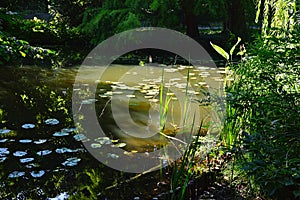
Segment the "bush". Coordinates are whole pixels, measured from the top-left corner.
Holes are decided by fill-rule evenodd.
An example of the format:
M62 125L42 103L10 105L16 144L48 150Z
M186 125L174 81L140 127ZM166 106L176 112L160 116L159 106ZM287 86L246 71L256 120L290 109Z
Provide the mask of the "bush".
M299 63L300 55L300 46L299 27L287 37L281 37L269 36L266 38L258 38L248 50L250 56L240 64L229 66L233 73L234 80L232 84L226 88L227 96L227 119L225 123L227 130L238 139L234 149L238 150L237 155L238 163L242 170L246 171L251 180L260 191L267 196L277 199L294 199L300 197L300 119L300 67Z
M35 64L47 66L53 66L54 64L55 55L56 55L54 51L47 49L42 48L40 47L36 47L30 46L28 42L23 40L18 40L18 39L14 37L6 36L4 33L0 32L0 43L1 41L0 50L0 65L11 64L29 64L33 65Z

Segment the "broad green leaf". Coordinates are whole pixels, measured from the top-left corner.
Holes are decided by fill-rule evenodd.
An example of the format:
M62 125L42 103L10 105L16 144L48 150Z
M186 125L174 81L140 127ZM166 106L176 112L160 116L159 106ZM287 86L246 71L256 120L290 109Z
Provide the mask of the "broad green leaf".
M22 57L26 57L26 53L25 53L21 51L19 51Z
M222 56L227 60L229 60L229 54L222 48L217 45L214 44L210 42L211 46Z
M235 45L231 48L230 53L231 57L232 56L234 51L236 47L239 43L241 40L240 36L239 38L238 36L238 40Z

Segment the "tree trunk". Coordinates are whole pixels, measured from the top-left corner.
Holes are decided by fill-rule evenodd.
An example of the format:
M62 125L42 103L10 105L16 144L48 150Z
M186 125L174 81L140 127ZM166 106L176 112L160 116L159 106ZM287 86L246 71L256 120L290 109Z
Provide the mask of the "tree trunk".
M194 7L195 5L194 0L182 0L181 2L184 16L185 18L186 30L186 34L191 37L194 38L200 37L199 36L198 25L196 21L196 17L194 13Z
M227 20L225 24L225 28L229 30L234 34L239 37L244 38L246 37L246 22L245 11L243 5L242 0L228 0L226 1L227 11L227 16L228 16Z

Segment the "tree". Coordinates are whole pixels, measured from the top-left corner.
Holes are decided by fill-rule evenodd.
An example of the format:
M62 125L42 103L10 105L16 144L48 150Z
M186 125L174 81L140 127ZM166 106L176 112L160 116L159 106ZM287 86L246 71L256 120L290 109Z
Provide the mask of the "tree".
M227 29L237 36L244 38L246 37L246 21L244 4L243 4L242 0L226 0L227 18L227 19L225 23L225 29Z
M199 36L198 23L197 25L196 16L194 11L195 5L195 1L193 0L182 0L181 3L181 4L185 19L186 30L186 34L191 37L195 38Z
M279 31L274 29L280 29L288 32L293 30L295 25L296 25L296 0L258 0L258 7L256 17L256 22L258 22L261 10L263 10L262 33L262 35L274 34L278 36L279 35L283 34L283 36L286 36L285 32ZM263 9L260 8L263 7Z

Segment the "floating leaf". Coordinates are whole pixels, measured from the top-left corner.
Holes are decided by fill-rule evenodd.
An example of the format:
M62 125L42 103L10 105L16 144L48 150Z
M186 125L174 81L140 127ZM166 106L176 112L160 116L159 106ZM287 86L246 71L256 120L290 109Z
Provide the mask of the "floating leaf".
M58 120L54 118L49 118L51 119L47 119L45 122L45 124L50 125L55 125L59 124L59 120Z
M15 171L11 173L7 176L10 178L17 178L25 175L25 172Z
M119 155L111 153L107 153L107 158L119 159L117 158L119 158Z
M88 140L88 138L83 134L77 134L72 137L77 141L81 141Z
M112 147L117 147L121 148L126 146L126 143L120 143L112 145Z
M104 144L111 144L112 142L109 137L99 137L100 138L96 138L94 141L99 143L103 145Z
M78 162L82 159L75 157L71 157L73 158L68 158L64 163L63 161L62 165L67 166L74 166L78 164Z
M44 170L40 170L38 171L34 171L30 172L31 176L35 178L38 178L44 175L45 173L45 171Z
M50 150L42 150L40 151L39 152L38 150L37 155L42 156L47 155L53 152Z
M23 123L22 128L27 129L31 129L35 128L35 125L33 124L24 124Z
M59 148L55 150L57 152L55 153L63 154L61 153L66 153L73 152L73 150L65 147L61 148Z
M21 143L31 143L33 141L29 139L22 139L18 141Z
M25 163L30 162L34 160L34 158L24 158L20 159L21 164L22 163Z
M33 142L36 144L42 144L46 142L48 140L46 139L40 139L36 141Z
M40 166L38 164L34 163L30 163L25 166L25 167L29 169L30 169Z
M58 137L68 136L70 134L67 132L55 132L53 135L53 136Z
M74 150L64 147L60 148L59 148L54 151L59 154L66 153L78 152L82 152L85 150L82 148L74 149Z
M66 132L70 133L76 131L76 128L64 128L60 131L62 132Z
M13 153L14 156L19 157L25 156L27 153L26 151L17 151Z
M4 156L10 153L8 149L9 148L0 148L0 156Z
M10 132L12 130L6 129L0 129L0 134L5 134Z
M91 148L101 148L102 145L98 143L92 143L91 146Z

